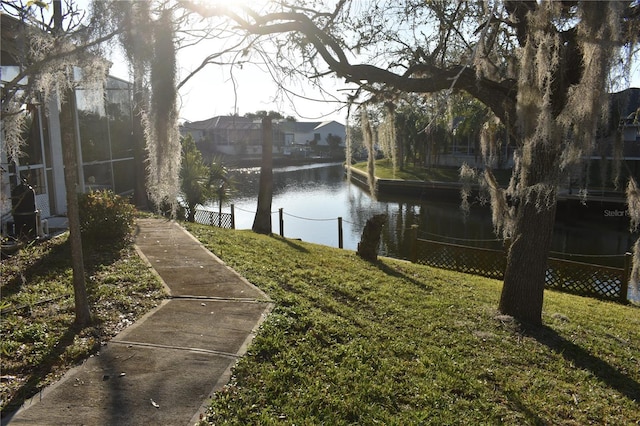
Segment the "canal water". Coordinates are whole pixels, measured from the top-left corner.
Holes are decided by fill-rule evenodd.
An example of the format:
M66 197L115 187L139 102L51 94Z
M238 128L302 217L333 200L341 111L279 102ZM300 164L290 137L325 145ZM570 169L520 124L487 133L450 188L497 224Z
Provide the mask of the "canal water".
M338 247L338 217L342 218L344 249L356 250L366 220L376 214L383 213L388 214L388 223L383 231L380 254L400 258L409 257L409 230L413 224L418 225L418 235L422 238L459 244L499 249L503 245L493 231L489 206L475 202L467 215L461 210L459 200L437 200L424 197L374 200L366 189L347 181L342 164L316 164L274 169L274 187L272 207L273 233L279 233L279 208L283 211L285 237ZM623 208L602 207L596 204L589 206L575 206L563 210L556 222L552 251L554 256L583 262L622 267L624 253L629 251L637 236L629 233L629 220ZM235 169L236 190L231 201L235 207L236 229L251 229L256 209L260 168ZM223 211L229 211L229 204L223 206Z

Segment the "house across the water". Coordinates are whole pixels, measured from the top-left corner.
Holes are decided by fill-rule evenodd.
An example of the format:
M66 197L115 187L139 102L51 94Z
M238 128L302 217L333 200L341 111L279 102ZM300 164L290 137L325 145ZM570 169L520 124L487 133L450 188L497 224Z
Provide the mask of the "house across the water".
M181 134L185 136L191 134L196 144L205 156L225 155L230 156L241 156L245 158L258 157L262 155L262 127L261 120L237 116L217 116L206 120L182 123ZM343 152L346 138L346 130L344 125L335 121L317 122L301 122L289 120L274 120L272 125L273 141L273 154L285 156L306 156L330 154L333 150Z

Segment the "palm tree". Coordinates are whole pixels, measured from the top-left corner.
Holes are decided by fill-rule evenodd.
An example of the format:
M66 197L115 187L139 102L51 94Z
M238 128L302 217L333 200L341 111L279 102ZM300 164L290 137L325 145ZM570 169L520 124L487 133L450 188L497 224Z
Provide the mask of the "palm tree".
M196 146L191 134L181 139L182 149L182 160L180 172L181 186L182 195L187 206L187 221L191 222L195 221L195 211L197 204L203 204L212 198L211 188L209 184L209 169L204 162L201 153Z
M273 174L272 170L273 166L272 152L273 138L271 116L262 117L262 134L263 140L262 161L259 184L259 191L257 205L257 210L254 219L252 230L257 233L262 234L271 234L272 230L271 215L271 210L273 191Z
M220 157L214 157L210 165L206 164L190 133L182 139L182 161L180 174L182 195L187 207L187 221L195 222L196 205L203 205L212 200L217 200L219 208L219 217L218 226L221 226L221 212L222 204L229 200L233 187L233 183L229 171Z
M234 183L232 177L229 172L229 170L223 163L222 159L217 156L213 158L209 168L209 178L208 185L213 191L216 197L218 205L218 227L222 227L222 207L223 203L229 201L234 187Z

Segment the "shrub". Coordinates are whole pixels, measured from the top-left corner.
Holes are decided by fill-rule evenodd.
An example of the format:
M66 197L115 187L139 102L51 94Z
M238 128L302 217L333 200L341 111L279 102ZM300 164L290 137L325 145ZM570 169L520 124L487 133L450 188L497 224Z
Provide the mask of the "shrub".
M131 236L134 228L135 208L125 199L109 190L86 193L79 196L80 224L83 239L89 242L115 242L128 240Z

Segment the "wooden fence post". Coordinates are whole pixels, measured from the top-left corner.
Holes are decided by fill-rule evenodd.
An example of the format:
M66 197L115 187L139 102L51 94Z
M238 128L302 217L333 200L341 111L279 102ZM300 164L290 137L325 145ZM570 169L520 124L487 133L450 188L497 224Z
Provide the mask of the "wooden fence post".
M284 238L284 225L283 212L283 208L279 208L279 222L280 236Z
M235 208L234 204L232 204L230 205L231 213L231 229L235 229Z
M209 211L209 218L210 226L214 226L214 215L213 211Z
M622 282L621 281L620 298L621 302L627 302L627 297L630 279L631 278L632 260L632 254L629 252L625 253L624 270L624 274Z
M417 245L418 225L413 224L415 225L411 225L410 232L410 241L411 245L410 254L410 259L414 264L417 260Z
M340 249L343 249L343 229L342 225L343 219L342 217L338 217L338 237L339 239L338 244Z

